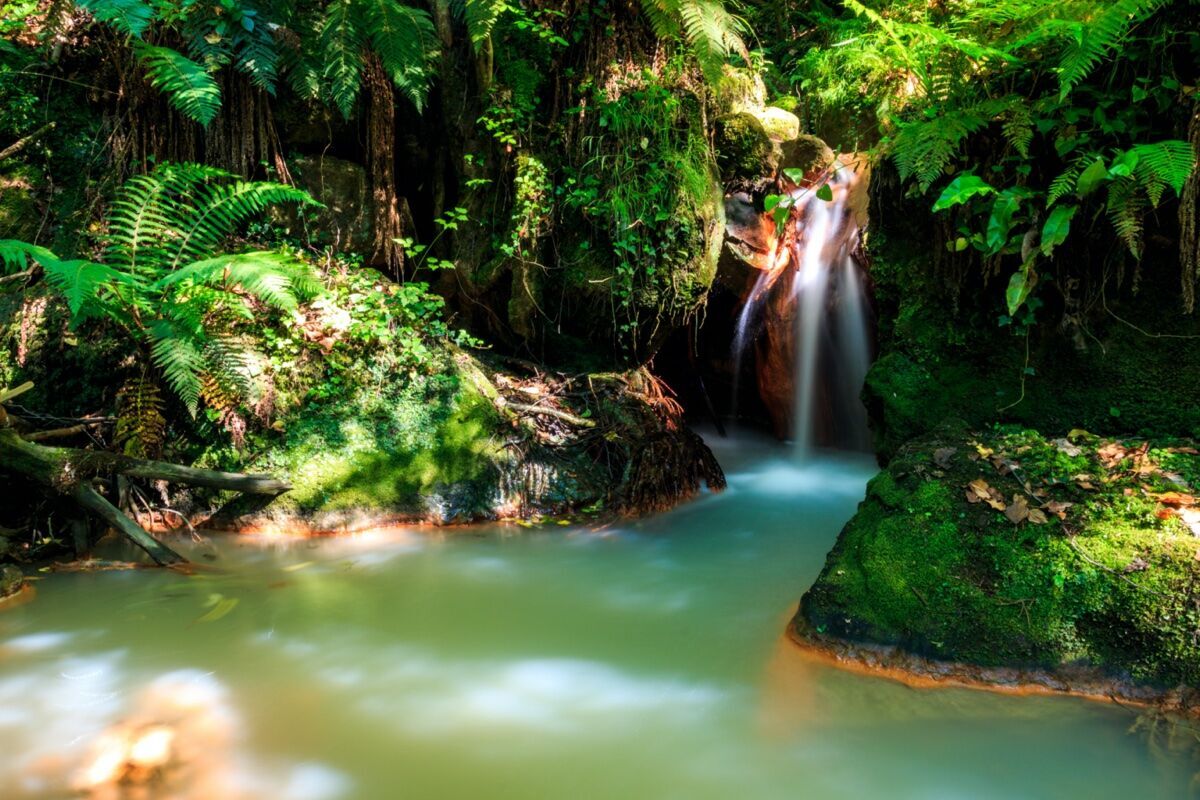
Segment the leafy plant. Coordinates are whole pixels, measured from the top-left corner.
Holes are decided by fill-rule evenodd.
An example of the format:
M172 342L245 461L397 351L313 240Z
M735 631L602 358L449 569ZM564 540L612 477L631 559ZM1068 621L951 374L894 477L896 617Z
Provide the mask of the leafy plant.
M247 220L271 206L285 202L314 203L305 192L280 184L241 181L220 170L192 164L167 164L130 180L115 197L102 242L104 261L62 260L45 248L12 240L0 241L0 260L9 271L28 268L33 261L43 269L48 282L64 297L76 325L91 319L117 326L141 350L158 375L194 415L202 401L226 413L233 398L244 400L252 393L250 365L256 354L253 335L241 327L255 322L255 308L263 307L284 313L294 313L301 299L315 296L321 289L306 263L289 252L223 253L227 241ZM142 410L156 407L144 385L133 392L131 403ZM126 441L148 442L147 432L140 428L124 434Z

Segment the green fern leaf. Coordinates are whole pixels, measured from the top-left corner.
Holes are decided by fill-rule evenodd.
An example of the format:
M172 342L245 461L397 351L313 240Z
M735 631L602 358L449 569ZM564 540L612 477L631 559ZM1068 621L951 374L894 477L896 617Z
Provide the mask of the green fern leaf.
M178 52L169 48L150 45L139 41L134 46L135 53L146 71L149 82L157 89L166 93L170 104L183 115L205 126L209 124L219 111L221 103L221 91L214 78L200 65Z
M140 38L149 27L155 16L154 10L146 3L141 0L77 0L77 5L89 11L95 19L131 36Z
M352 0L334 0L328 6L321 32L321 57L324 63L323 78L328 87L333 104L347 120L351 115L361 87L364 47L366 42L355 20L356 10Z

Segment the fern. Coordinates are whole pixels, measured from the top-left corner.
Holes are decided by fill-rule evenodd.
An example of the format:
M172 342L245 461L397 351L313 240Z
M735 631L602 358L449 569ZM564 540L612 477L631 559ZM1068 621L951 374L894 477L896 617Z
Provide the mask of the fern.
M1077 184L1079 176L1083 168L1083 158L1076 160L1051 182L1048 191L1046 203L1047 207L1053 206L1059 200L1073 193Z
M1119 237L1135 258L1140 258L1144 217L1148 203L1139 182L1131 177L1120 178L1109 185L1106 204L1106 210L1110 220Z
M127 381L118 394L118 410L114 440L125 455L138 458L151 458L158 455L165 438L164 404L159 387L155 381L144 376Z
M253 346L229 335L235 325L253 320L250 298L282 313L293 312L301 300L317 295L321 288L307 265L288 253L260 252L221 254L229 237L252 216L280 202L314 202L307 194L286 185L240 181L218 169L192 164L167 164L127 181L114 201L103 250L105 263L60 260L48 250L20 242L0 241L0 258L8 269L23 267L31 258L43 266L48 283L62 294L76 322L91 318L105 319L125 330L132 340L147 349L150 360L164 381L194 415L203 399L220 400L219 416L235 428L235 418L229 415L230 397L246 397L250 389L247 365Z
M169 48L154 46L139 41L134 43L134 52L145 69L151 85L167 94L168 100L179 112L206 127L220 110L221 92L213 76L200 65L178 52Z
M489 38L497 20L504 11L508 9L508 0L456 0L453 5L453 12L464 21L471 41L477 46Z
M1137 157L1135 175L1146 191L1152 205L1158 206L1165 188L1170 187L1177 196L1182 193L1184 185L1192 173L1196 165L1196 157L1192 147L1188 142L1179 140L1167 140L1161 142L1134 146L1129 151Z
M155 16L155 11L151 6L141 0L77 0L77 5L86 10L98 21L109 25L121 32L134 37L140 37L147 31Z
M707 79L714 84L721 74L721 68L730 55L737 53L749 58L741 35L746 31L746 24L727 10L722 0L640 0L641 7L657 37L666 39L681 36L687 43Z
M1064 98L1120 43L1133 27L1166 4L1167 0L1117 0L1103 6L1096 16L1086 21L1067 23L1057 21L1052 27L1043 30L1057 30L1069 34L1063 37L1066 43L1057 68L1060 87L1060 98Z
M982 129L1000 116L1020 104L1020 98L1007 97L995 100L986 100L967 107L949 110L934 118L903 124L890 144L890 152L903 179L915 177L922 192L927 191L932 183L941 176L968 136Z

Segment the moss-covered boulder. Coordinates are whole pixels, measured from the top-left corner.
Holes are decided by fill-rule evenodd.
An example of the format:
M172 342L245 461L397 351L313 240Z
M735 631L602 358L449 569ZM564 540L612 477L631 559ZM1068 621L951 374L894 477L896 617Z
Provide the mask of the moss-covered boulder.
M1200 457L1189 441L1107 440L1081 431L1053 440L1025 428L974 436L955 430L914 441L902 447L887 469L870 483L865 501L842 532L818 580L804 598L795 622L798 635L812 640L894 647L932 660L982 666L1039 669L1064 679L1063 688L1074 688L1070 676L1089 675L1158 690L1200 686L1200 515L1192 491L1200 485Z
M599 96L592 120L594 132L586 138L588 158L579 166L566 199L558 250L560 302L552 303L555 335L563 333L591 343L590 350L610 356L610 364L628 366L646 362L670 333L701 307L713 282L724 235L723 194L699 96L686 87L644 73Z
M722 117L715 121L714 143L717 162L722 180L727 186L744 183L752 184L760 179L773 177L779 166L779 156L761 121L752 113L740 112Z
M253 451L254 468L284 477L294 487L261 510L242 497L217 514L210 525L238 529L281 526L328 532L374 526L387 522L416 521L440 524L585 513L643 513L669 507L699 491L703 484L718 490L725 483L720 469L702 441L683 426L677 407L664 400L657 382L647 371L548 378L536 366L496 362L451 346L435 346L420 371L371 370L370 355L339 370L344 382L324 401L308 402L279 421L280 434L260 441Z

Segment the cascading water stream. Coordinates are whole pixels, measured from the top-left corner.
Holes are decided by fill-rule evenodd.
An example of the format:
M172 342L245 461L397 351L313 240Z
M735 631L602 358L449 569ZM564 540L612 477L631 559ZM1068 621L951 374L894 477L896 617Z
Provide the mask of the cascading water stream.
M866 449L869 444L865 409L858 397L870 363L870 328L866 287L853 252L858 244L859 228L849 204L849 194L857 178L855 171L839 166L832 171L827 183L833 197L823 200L813 186L799 187L790 194L791 211L780 239L781 261L775 269L761 271L739 315L734 343L735 375L740 375L744 352L754 338L749 330L765 304L782 302L792 342L773 342L768 345L794 354L791 379L791 431L797 457L810 457L817 444L833 444L854 449Z

